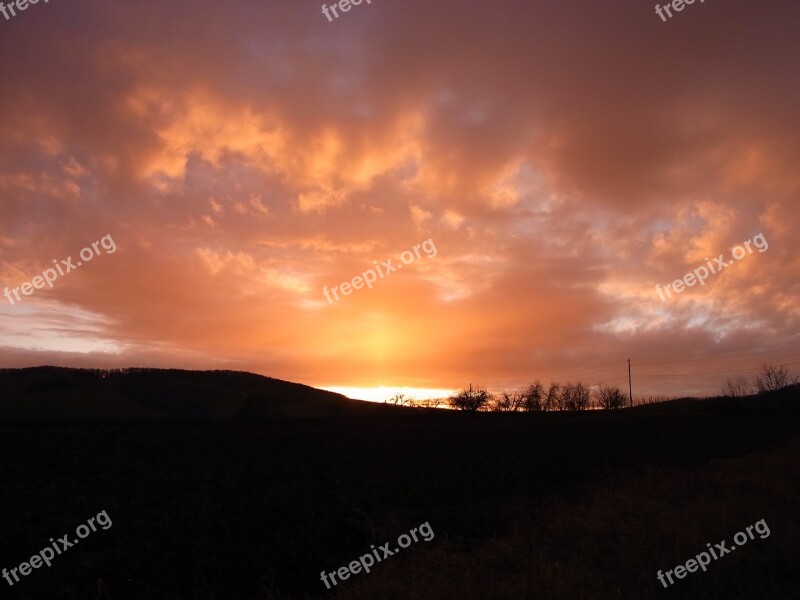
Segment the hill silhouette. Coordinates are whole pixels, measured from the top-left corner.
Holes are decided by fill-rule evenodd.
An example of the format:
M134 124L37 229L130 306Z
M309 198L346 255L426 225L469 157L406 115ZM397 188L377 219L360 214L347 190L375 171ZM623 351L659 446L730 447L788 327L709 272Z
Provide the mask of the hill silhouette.
M198 371L137 368L108 370L76 369L45 366L29 368L0 370L0 418L107 419L149 419L153 418L204 419L229 419L316 418L360 414L393 409L391 407L350 399L342 395L299 384L245 372L227 371Z
M73 530L90 516L105 510L114 523L9 590L13 598L75 599L227 598L263 600L369 599L470 600L532 598L547 600L656 600L667 597L718 600L796 597L796 558L800 553L800 526L796 517L800 478L800 386L746 398L682 399L628 409L521 413L412 409L360 402L309 387L246 373L138 369L99 371L45 368L0 371L0 469L4 493L0 498L5 543L0 544L0 566L17 566L51 538ZM685 562L710 543L725 539L763 518L773 533L664 591L655 574ZM320 579L321 569L330 572L427 521L436 535L432 542L420 542L329 591Z

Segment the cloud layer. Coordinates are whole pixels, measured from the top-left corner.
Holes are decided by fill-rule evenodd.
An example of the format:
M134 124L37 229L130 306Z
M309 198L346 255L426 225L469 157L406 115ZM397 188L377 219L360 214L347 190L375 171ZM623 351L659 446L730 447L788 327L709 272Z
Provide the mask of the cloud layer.
M0 251L0 285L13 288L104 235L111 234L120 249L13 306L0 298L0 364L142 365L248 369L316 385L454 387L473 381L494 387L522 385L538 377L624 383L629 356L636 366L640 393L705 393L731 374L764 361L800 362L797 298L800 270L795 234L800 223L800 140L800 45L795 29L800 7L790 1L696 3L665 24L643 2L437 2L372 0L329 24L316 3L174 1L144 2L39 3L0 26ZM431 237L439 253L330 306L321 292ZM762 231L770 247L665 302L654 291Z

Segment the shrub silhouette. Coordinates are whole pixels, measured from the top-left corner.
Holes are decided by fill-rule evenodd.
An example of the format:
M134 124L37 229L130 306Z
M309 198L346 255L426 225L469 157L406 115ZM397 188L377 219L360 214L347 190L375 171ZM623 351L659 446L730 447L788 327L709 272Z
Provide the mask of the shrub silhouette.
M522 409L524 401L524 394L520 392L502 392L501 395L495 398L491 406L491 410L498 412L516 412Z
M612 387L600 387L595 392L595 397L602 408L608 410L623 408L627 399L618 387Z
M492 395L486 390L482 388L473 389L471 383L469 389L465 389L448 399L449 405L454 408L460 410L473 412L486 409L493 399Z

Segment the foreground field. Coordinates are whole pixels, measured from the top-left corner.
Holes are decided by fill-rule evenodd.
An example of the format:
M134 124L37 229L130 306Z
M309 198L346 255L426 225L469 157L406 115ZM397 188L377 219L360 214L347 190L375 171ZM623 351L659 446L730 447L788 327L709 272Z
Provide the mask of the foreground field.
M8 570L104 509L114 526L98 531L13 587L0 580L5 598L76 598L297 599L334 596L349 599L501 599L798 598L795 562L800 553L797 507L800 491L800 417L792 397L735 404L732 400L675 403L610 413L570 414L483 414L425 413L269 422L152 422L83 424L4 422L0 427L2 541L0 565ZM672 568L762 518L772 533L664 590L655 572ZM427 521L436 535L431 542L420 542L327 592L319 572L330 572Z

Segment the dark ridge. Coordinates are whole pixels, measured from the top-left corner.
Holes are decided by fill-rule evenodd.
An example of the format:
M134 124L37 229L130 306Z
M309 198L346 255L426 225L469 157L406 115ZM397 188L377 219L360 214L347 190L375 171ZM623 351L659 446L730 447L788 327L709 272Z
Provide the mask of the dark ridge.
M294 419L360 415L390 410L395 407L353 400L342 395L299 384L250 373L225 370L209 371L139 368L113 369L78 369L44 366L18 369L0 369L0 418L21 419L201 419Z

